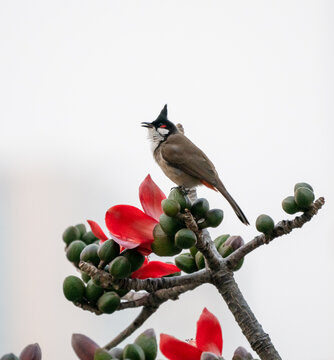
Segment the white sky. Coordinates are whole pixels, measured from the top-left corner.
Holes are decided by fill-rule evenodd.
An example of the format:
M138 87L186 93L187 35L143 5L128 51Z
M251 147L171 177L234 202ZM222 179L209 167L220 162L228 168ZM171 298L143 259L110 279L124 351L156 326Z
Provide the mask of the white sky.
M154 120L164 104L168 103L170 120L183 123L187 135L211 157L226 186L246 214L252 225L247 228L240 223L227 203L220 195L205 189L199 189L199 196L208 198L212 207L224 208L225 214L223 225L212 232L213 237L223 233L240 234L248 241L257 234L254 223L260 213L270 214L276 221L288 217L281 209L281 200L292 193L295 182L306 181L312 184L317 196L326 196L327 204L317 217L303 228L251 254L236 277L246 299L284 359L332 360L334 356L333 216L334 212L333 171L333 3L329 1L127 1L75 1L1 0L0 5L0 269L2 275L2 288L0 300L0 355L9 352L19 353L28 343L39 342L45 359L74 358L69 339L73 332L85 333L103 346L130 322L136 312L131 310L99 318L75 308L64 297L61 290L64 277L75 272L64 256L61 234L67 226L91 218L103 224L104 213L111 205L123 203L138 205L138 186L148 172L166 193L173 185L162 173L152 159L145 129L140 128L140 122ZM225 305L212 287L204 286L172 303L165 304L142 328L155 327L157 333L165 332L183 339L195 336L196 321L205 305L221 320L224 337L224 357L229 360L238 345L250 348Z

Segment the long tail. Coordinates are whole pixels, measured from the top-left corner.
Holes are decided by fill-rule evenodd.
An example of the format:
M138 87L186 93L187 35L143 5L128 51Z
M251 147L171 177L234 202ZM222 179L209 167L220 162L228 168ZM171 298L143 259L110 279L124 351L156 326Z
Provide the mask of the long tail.
M241 221L243 223L246 225L249 225L249 223L246 217L241 209L236 202L228 192L224 186L221 181L220 182L216 187L219 192L225 197L232 207L237 216Z

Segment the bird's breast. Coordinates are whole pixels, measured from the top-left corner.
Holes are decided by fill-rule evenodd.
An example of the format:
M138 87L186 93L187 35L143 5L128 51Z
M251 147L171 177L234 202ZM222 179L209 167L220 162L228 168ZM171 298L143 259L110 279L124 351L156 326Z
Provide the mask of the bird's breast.
M201 183L199 180L192 176L186 173L180 169L173 166L163 159L160 148L157 148L154 153L154 157L156 161L162 170L169 179L179 186L183 186L187 188L191 188L200 185Z

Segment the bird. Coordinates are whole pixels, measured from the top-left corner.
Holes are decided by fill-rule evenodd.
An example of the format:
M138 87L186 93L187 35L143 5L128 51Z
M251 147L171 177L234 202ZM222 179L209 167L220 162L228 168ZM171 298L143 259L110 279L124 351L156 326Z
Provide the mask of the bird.
M239 206L226 189L219 177L214 165L201 149L200 149L183 134L167 117L167 103L161 111L158 117L152 122L141 122L142 127L148 128L148 133L151 144L151 148L155 160L167 177L181 188L190 189L200 185L204 185L222 194L230 204L240 221L246 225L250 224Z

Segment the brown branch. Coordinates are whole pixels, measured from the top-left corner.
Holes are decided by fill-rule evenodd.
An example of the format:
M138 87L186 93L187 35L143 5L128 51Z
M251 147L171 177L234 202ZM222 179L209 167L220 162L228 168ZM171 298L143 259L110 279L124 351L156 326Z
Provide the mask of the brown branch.
M145 306L141 311L139 314L131 324L120 333L112 340L104 346L104 349L109 350L116 346L128 337L142 325L158 308L159 307L155 307Z
M87 303L75 302L73 302L74 305L84 310L89 311L97 315L99 315L103 314L102 312L95 307Z
M243 333L249 342L252 348L259 356L262 360L281 360L281 358L271 341L269 335L265 333L262 327L251 310L243 296L233 276L233 272L224 264L223 270L213 273L213 283L216 287L228 306Z
M145 290L148 292L154 292L161 289L166 289L184 285L191 283L198 285L209 282L211 275L209 271L204 269L191 274L181 276L157 278L137 279L126 278L124 279L116 279L106 272L97 268L92 264L81 261L79 265L80 270L86 273L97 283L102 287L106 289L110 288L134 290L136 291Z
M79 266L80 270L86 273L87 274L97 283L103 288L105 289L112 288L113 286L113 277L105 271L97 268L93 265L89 263L82 261L80 261Z
M196 246L203 254L206 259L208 267L212 272L212 283L217 289L226 302L236 321L252 347L263 360L282 360L271 341L268 334L266 334L245 300L233 276L233 272L227 267L226 260L221 257L211 239L209 232L205 229L201 231L194 224L195 221L190 212L187 212L184 220L187 226L195 232L197 236L197 242Z
M147 297L138 300L134 300L133 303L142 304L137 306L144 306L140 313L132 323L112 340L107 344L103 347L107 350L109 350L117 345L124 340L140 327L159 307L163 303L169 300L177 300L180 295L185 292L196 288L199 284L189 284L169 289L161 289L154 293L147 295Z
M179 276L171 277L154 278L142 279L132 279L128 278L124 279L114 279L113 285L117 290L117 288L124 289L131 289L137 291L144 290L151 293L161 289L166 289L178 286L186 285L190 283L199 285L210 281L211 275L210 271L204 269L191 274Z
M301 215L296 217L292 220L284 220L279 222L275 227L271 235L266 235L263 234L256 237L235 251L225 259L227 265L231 270L236 266L243 257L262 245L267 244L276 238L277 238L290 233L293 229L300 228L307 222L309 222L318 212L321 209L325 202L324 198L321 197L315 201L308 210Z

